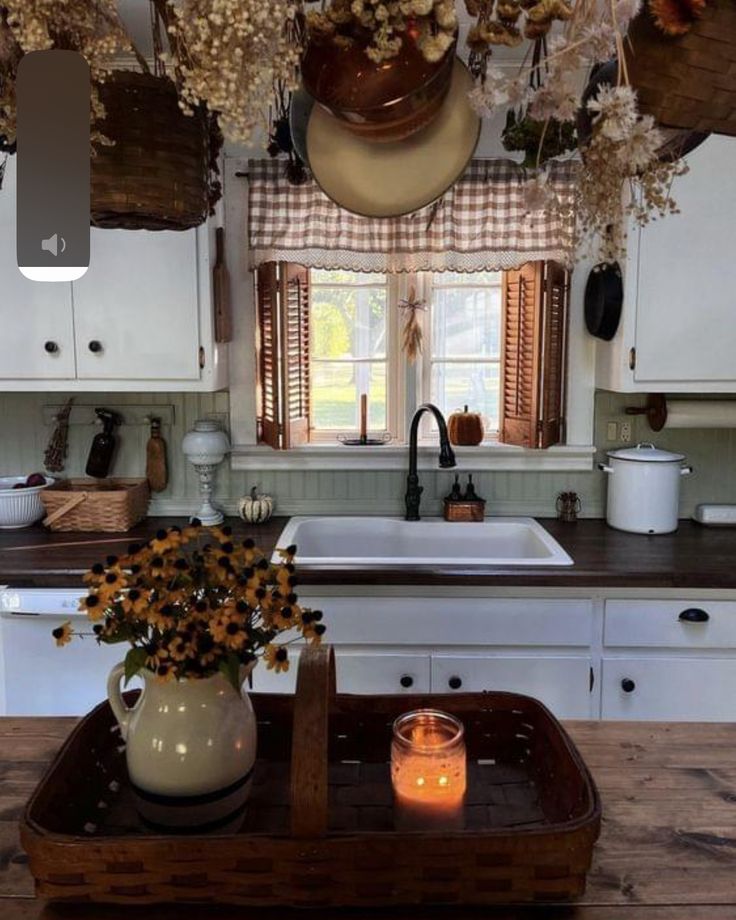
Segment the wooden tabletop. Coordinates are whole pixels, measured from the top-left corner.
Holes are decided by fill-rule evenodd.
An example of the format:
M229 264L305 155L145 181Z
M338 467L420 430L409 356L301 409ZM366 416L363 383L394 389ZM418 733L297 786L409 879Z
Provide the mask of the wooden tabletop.
M566 724L598 783L604 810L602 834L596 847L586 895L574 906L457 911L414 909L380 911L389 920L415 920L488 917L494 920L736 920L736 724L696 724L573 722ZM0 919L5 920L129 920L133 918L164 920L243 920L255 913L238 908L192 907L117 908L100 905L46 905L33 897L33 883L18 841L17 823L25 803L48 763L75 722L65 718L0 718ZM320 918L374 918L375 911L318 912ZM309 912L257 911L282 920L303 920Z
M617 532L601 520L582 520L570 525L553 519L542 519L541 523L574 559L573 566L463 566L461 562L417 567L388 566L366 569L341 565L329 565L299 569L302 584L465 585L508 587L604 587L736 589L736 529L707 528L690 521L681 521L677 533L651 536ZM19 531L0 531L0 583L17 587L82 587L81 576L94 562L124 551L130 542L148 538L163 526L185 523L183 518L150 518L127 534L49 533L39 526ZM238 519L230 520L237 537L253 536L265 553L271 553L288 518L281 517L262 525L247 525Z

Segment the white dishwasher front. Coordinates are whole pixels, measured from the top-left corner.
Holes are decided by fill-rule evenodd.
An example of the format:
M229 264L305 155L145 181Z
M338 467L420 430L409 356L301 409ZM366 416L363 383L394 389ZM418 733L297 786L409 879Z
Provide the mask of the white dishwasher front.
M0 594L0 711L9 716L40 716L83 715L105 698L107 677L111 667L123 658L127 649L127 645L99 645L92 634L92 625L86 615L77 611L79 600L85 593L83 589L24 589L2 588ZM51 631L68 619L76 632L84 633L62 648L56 647Z

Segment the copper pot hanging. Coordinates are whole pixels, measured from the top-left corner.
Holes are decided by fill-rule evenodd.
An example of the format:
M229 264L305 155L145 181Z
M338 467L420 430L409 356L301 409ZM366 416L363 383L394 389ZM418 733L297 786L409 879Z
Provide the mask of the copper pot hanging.
M302 78L306 91L350 131L365 140L380 143L388 143L403 140L430 124L437 115L448 92L452 76L456 41L438 62L427 62L413 38L405 35L396 57L377 63L371 61L365 53L365 44L357 41L346 47L339 46L330 40L313 40L309 42L302 61Z

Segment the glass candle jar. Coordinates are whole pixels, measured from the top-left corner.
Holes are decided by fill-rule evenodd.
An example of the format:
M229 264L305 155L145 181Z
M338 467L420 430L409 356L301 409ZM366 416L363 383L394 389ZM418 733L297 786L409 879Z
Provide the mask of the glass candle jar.
M464 803L466 788L466 752L463 724L451 715L437 710L423 709L404 714L394 721L391 755L392 784L394 792L396 827L401 830L444 830L461 829L464 825Z

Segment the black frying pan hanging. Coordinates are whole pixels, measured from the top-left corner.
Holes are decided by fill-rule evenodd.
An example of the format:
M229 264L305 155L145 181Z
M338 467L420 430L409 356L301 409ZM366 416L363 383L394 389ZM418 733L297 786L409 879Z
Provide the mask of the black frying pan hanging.
M590 334L606 341L610 341L614 337L620 321L623 301L623 285L619 263L598 264L590 273L586 285L584 299L584 313L587 330Z

